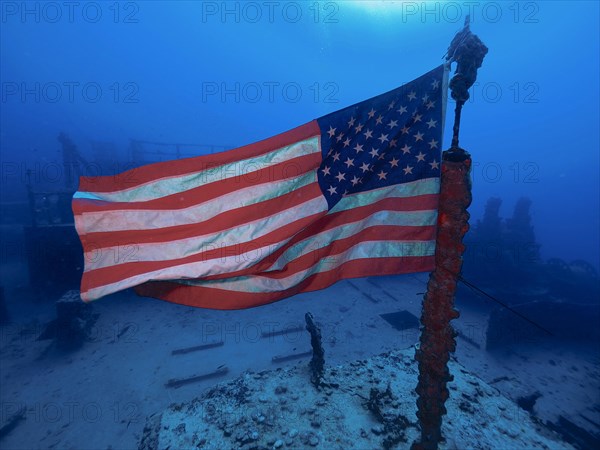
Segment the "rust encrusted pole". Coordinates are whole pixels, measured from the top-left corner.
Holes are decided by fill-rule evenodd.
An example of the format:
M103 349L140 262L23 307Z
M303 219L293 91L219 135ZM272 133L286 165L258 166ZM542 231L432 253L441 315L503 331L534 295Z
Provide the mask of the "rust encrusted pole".
M442 439L441 431L442 417L446 413L445 402L449 395L446 384L453 379L448 370L449 357L456 347L456 333L449 322L460 315L454 307L454 298L458 276L461 270L464 247L462 240L469 227L467 207L471 204L471 189L470 176L471 158L468 152L458 146L458 136L462 106L469 97L468 89L475 81L476 73L488 49L469 29L469 18L467 17L464 29L455 36L448 51L448 62L457 62L456 74L450 82L451 95L456 102L455 118L451 148L443 152L441 173L436 242L435 268L430 276L422 310L420 344L415 356L419 367L417 414L421 429L421 439L412 445L413 450L435 450Z

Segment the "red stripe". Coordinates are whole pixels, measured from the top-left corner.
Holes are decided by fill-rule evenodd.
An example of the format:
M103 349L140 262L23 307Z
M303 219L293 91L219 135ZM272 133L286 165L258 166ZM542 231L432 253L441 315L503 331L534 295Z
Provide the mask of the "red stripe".
M87 192L113 192L132 188L156 180L171 177L175 177L194 172L200 171L245 159L256 157L291 144L321 134L317 121L314 120L306 124L267 139L251 144L221 153L177 160L155 163L130 170L114 176L92 177L81 177L79 190Z
M242 271L229 272L223 275L230 276L261 272L267 269L283 252L296 243L321 231L325 231L344 224L361 220L381 210L404 211L408 208L420 207L424 210L432 209L433 205L437 205L437 195L426 195L421 197L421 201L416 201L412 198L387 198L366 206L336 213L330 214L320 218L316 215L310 216L274 231L261 238L243 244L249 250L281 241L293 234L297 233L290 242L271 256L265 261ZM82 292L107 284L114 283L126 278L157 270L163 269L176 265L202 261L223 255L215 255L211 251L173 260L130 262L102 268L90 270L84 273L82 279ZM81 236L85 251L93 253L97 247L97 243L88 241L86 236ZM234 247L240 249L240 245L224 248L220 251L228 252ZM402 240L410 239L410 235L403 236ZM405 227L413 231L417 227ZM225 255L237 254L235 251ZM121 242L120 246L125 247Z
M207 251L181 258L169 260L157 261L132 262L119 264L83 272L81 288L83 292L105 285L117 282L130 277L178 265L204 261L216 258L221 258L225 255L232 256L239 254L240 250L251 251L263 245L268 245L278 242L305 227L315 220L316 216L324 213L314 215L302 218L252 241Z
M321 259L329 256L338 254L363 241L404 241L408 242L433 240L435 236L435 226L409 226L387 225L376 225L364 229L354 235L333 241L328 245L305 254L289 262L284 269L268 272L271 267L281 255L297 242L295 238L283 247L267 257L264 261L246 269L222 274L203 277L203 280L211 280L258 274L268 277L277 278L282 278L308 268Z
M312 275L294 287L284 291L268 293L250 293L234 292L212 288L183 285L175 282L148 282L134 288L139 295L165 300L174 303L190 306L213 309L225 310L244 309L268 304L299 293L323 289L342 279L430 271L434 268L434 256L426 257L407 257L352 260L333 270Z
M107 211L152 210L173 210L175 205L177 209L181 209L193 206L200 203L206 202L226 194L251 187L291 178L308 172L318 167L322 160L321 153L311 153L246 174L242 174L238 177L220 180L204 184L188 190L151 200L131 202L118 202L98 200L82 199L77 198L73 199L73 209L75 216L85 213Z
M90 233L81 236L84 250L90 247L95 251L109 247L115 246L132 245L148 243L164 243L176 240L196 237L212 233L216 233L268 217L276 213L301 204L322 195L318 183L315 182L283 195L255 204L242 207L221 213L210 219L196 223L155 229L114 231Z

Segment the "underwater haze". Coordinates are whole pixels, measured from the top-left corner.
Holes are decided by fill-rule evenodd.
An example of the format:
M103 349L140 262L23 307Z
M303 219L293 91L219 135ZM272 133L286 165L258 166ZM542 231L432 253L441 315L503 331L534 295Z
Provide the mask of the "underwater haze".
M556 448L589 448L600 443L600 282L600 3L596 1L344 1L0 1L0 247L0 449L56 448L144 448L146 418L174 403L185 404L218 382L253 371L292 366L310 346L310 337L274 340L248 338L249 324L271 323L304 329L304 313L310 309L324 325L326 364L344 364L398 348L414 348L419 326L386 316L401 310L419 318L428 274L359 278L260 308L222 313L141 298L127 291L105 297L86 310L78 295L83 259L70 202L81 176L114 175L146 164L226 151L262 140L411 82L443 63L450 43L469 15L471 31L489 47L460 121L460 146L472 155L472 200L461 284L456 299L459 308L457 361L516 406L503 420L516 426L522 413L536 422ZM306 431L306 442L291 439L291 429L259 448L325 448L323 430ZM448 96L441 151L451 147L455 102ZM61 313L77 315L77 330L61 336ZM207 371L214 375L179 386L177 380ZM208 345L197 358L176 350ZM446 436L446 448L461 448L460 436ZM77 305L60 310L59 298ZM449 413L443 420L467 420ZM210 448L194 440L189 448ZM392 448L410 448L410 442L397 443ZM253 448L240 438L235 447ZM449 397L460 398L461 384ZM521 444L530 442L523 431Z

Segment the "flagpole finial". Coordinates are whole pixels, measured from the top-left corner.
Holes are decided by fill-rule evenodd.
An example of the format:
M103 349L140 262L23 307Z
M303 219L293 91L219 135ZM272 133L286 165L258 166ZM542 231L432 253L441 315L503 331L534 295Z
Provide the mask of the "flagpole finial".
M468 89L474 84L477 74L477 69L481 66L488 49L478 37L470 31L470 16L466 15L465 21L463 29L456 34L449 47L446 55L446 59L449 63L456 62L457 64L455 74L449 84L452 97L456 102L454 130L451 148L458 148L458 136L460 124L460 116L463 104L469 99L469 94Z

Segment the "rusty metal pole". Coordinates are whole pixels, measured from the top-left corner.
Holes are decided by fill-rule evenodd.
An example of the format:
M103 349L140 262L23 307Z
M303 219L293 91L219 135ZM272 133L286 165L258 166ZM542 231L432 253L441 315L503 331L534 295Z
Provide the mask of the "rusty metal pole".
M461 271L464 248L462 240L469 227L467 207L471 204L471 186L469 174L471 166L471 158L468 152L458 146L458 138L462 106L469 97L468 89L475 81L477 68L479 68L488 49L469 29L468 16L463 30L456 35L448 51L448 61L458 63L455 75L450 82L451 95L456 102L454 129L451 148L443 153L441 173L436 242L435 267L430 276L422 307L420 344L415 356L419 367L419 375L417 387L417 415L421 429L421 438L412 445L412 450L435 450L442 439L441 430L442 418L446 413L445 403L449 395L447 382L452 380L447 364L456 347L455 332L449 321L459 317L459 312L453 307L457 281Z

